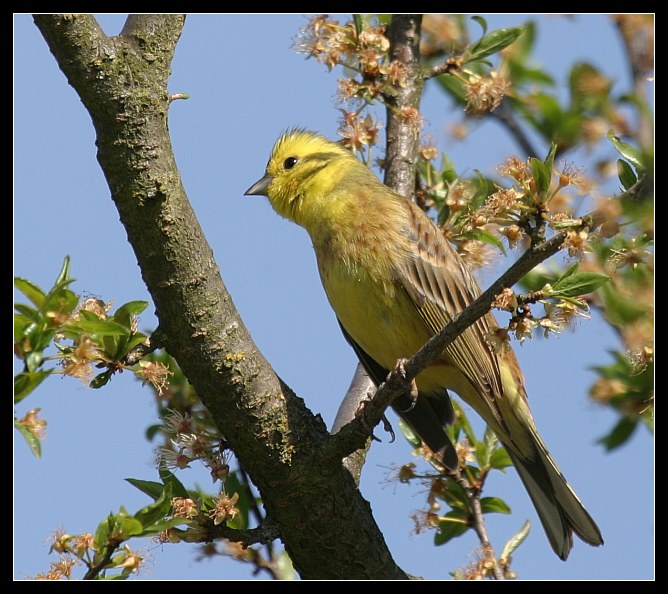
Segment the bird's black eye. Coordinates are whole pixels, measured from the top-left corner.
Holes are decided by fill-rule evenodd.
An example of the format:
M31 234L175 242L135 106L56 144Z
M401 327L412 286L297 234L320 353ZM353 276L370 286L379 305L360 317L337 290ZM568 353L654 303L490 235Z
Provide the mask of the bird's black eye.
M289 170L291 169L297 164L298 160L296 157L289 157L284 161L283 166L285 170Z

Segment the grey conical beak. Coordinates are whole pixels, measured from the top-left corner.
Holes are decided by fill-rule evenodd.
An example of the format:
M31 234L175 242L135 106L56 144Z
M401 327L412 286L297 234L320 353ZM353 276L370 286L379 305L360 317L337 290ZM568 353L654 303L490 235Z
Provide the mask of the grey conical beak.
M246 191L244 195L262 195L267 196L267 191L268 187L273 180L273 177L266 175L254 184Z

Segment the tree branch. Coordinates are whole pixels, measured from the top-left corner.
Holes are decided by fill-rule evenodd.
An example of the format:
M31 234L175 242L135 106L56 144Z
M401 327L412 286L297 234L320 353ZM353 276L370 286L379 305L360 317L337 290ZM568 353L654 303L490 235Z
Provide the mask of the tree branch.
M449 473L453 480L459 484L466 494L471 508L472 526L477 535L486 558L493 564L492 573L495 579L500 580L504 580L505 578L503 570L498 561L487 532L480 500L481 490L482 486L478 488L473 487L467 478L458 470L453 473Z
M503 100L499 106L493 111L488 113L488 116L493 118L500 122L507 130L519 145L527 157L537 157L538 154L528 137L515 118L513 112L509 108L506 100Z
M376 388L361 364L358 364L353 378L345 396L338 410L333 424L331 433L335 434L344 426L353 421L361 403L367 399L369 395L374 393ZM371 439L368 435L364 446L352 452L347 456L343 458L343 464L351 474L358 485L361 477L362 469L366 459L366 455L371 443Z
M390 39L390 57L405 66L407 73L406 82L404 86L398 84L393 87L393 93L385 95L387 119L387 138L385 174L384 183L398 193L410 199L415 195L416 167L421 127L403 117L406 109L419 111L423 88L423 80L421 69L419 47L422 15L393 15L388 34Z
M231 528L223 524L213 527L207 531L207 537L213 539L220 538L224 538L230 541L240 543L245 547L255 544L269 544L280 537L279 527L273 523L267 522L266 519L258 527L243 530Z
M173 54L184 23L184 15L146 15L129 17L121 35L106 38L93 18L86 15L35 15L35 21L62 71L90 114L95 128L99 161L156 310L165 348L174 357L258 489L268 514L278 526L282 540L297 570L306 579L407 579L406 574L395 564L367 503L360 494L349 472L340 464L314 465L318 444L329 436L323 422L278 378L249 335L220 276L214 257L186 196L174 158L168 130L169 95L167 85Z

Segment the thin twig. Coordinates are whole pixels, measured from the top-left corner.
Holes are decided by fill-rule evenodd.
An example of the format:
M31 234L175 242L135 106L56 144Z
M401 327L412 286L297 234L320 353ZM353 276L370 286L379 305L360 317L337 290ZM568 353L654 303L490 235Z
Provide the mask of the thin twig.
M111 546L107 545L107 551L104 556L100 562L94 565L89 567L82 580L92 580L96 578L107 566L111 560L112 556L117 549L119 545Z
M210 539L221 538L240 543L245 547L255 544L267 544L275 540L281 536L277 525L269 521L265 518L261 524L257 527L243 530L231 528L223 524L211 527L208 531L207 537Z
M468 479L459 470L447 474L462 487L469 501L471 513L472 527L477 535L487 559L493 560L492 572L496 580L505 580L503 569L498 562L497 558L487 532L481 505L480 498L481 488L472 486Z
M250 479L240 463L238 463L238 469L242 479L242 483L246 490L246 494L250 503L250 510L255 519L259 526L264 522L265 518L258 505L250 485ZM268 558L273 562L274 554L273 540L272 542L266 543L266 547Z
M513 112L509 107L505 99L494 111L489 112L488 116L494 118L504 126L525 153L527 157L537 157L538 153L516 119Z

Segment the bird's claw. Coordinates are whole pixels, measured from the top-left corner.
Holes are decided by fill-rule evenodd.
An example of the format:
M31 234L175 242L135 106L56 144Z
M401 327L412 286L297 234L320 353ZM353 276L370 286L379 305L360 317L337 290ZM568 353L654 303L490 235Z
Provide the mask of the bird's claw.
M409 383L406 378L406 374L405 365L408 359L399 359L396 364L394 369L388 377L388 381L391 379L395 381L403 383L403 387L410 399L411 403L408 409L401 411L405 413L413 410L417 402L418 394L418 390L415 378L411 379Z

